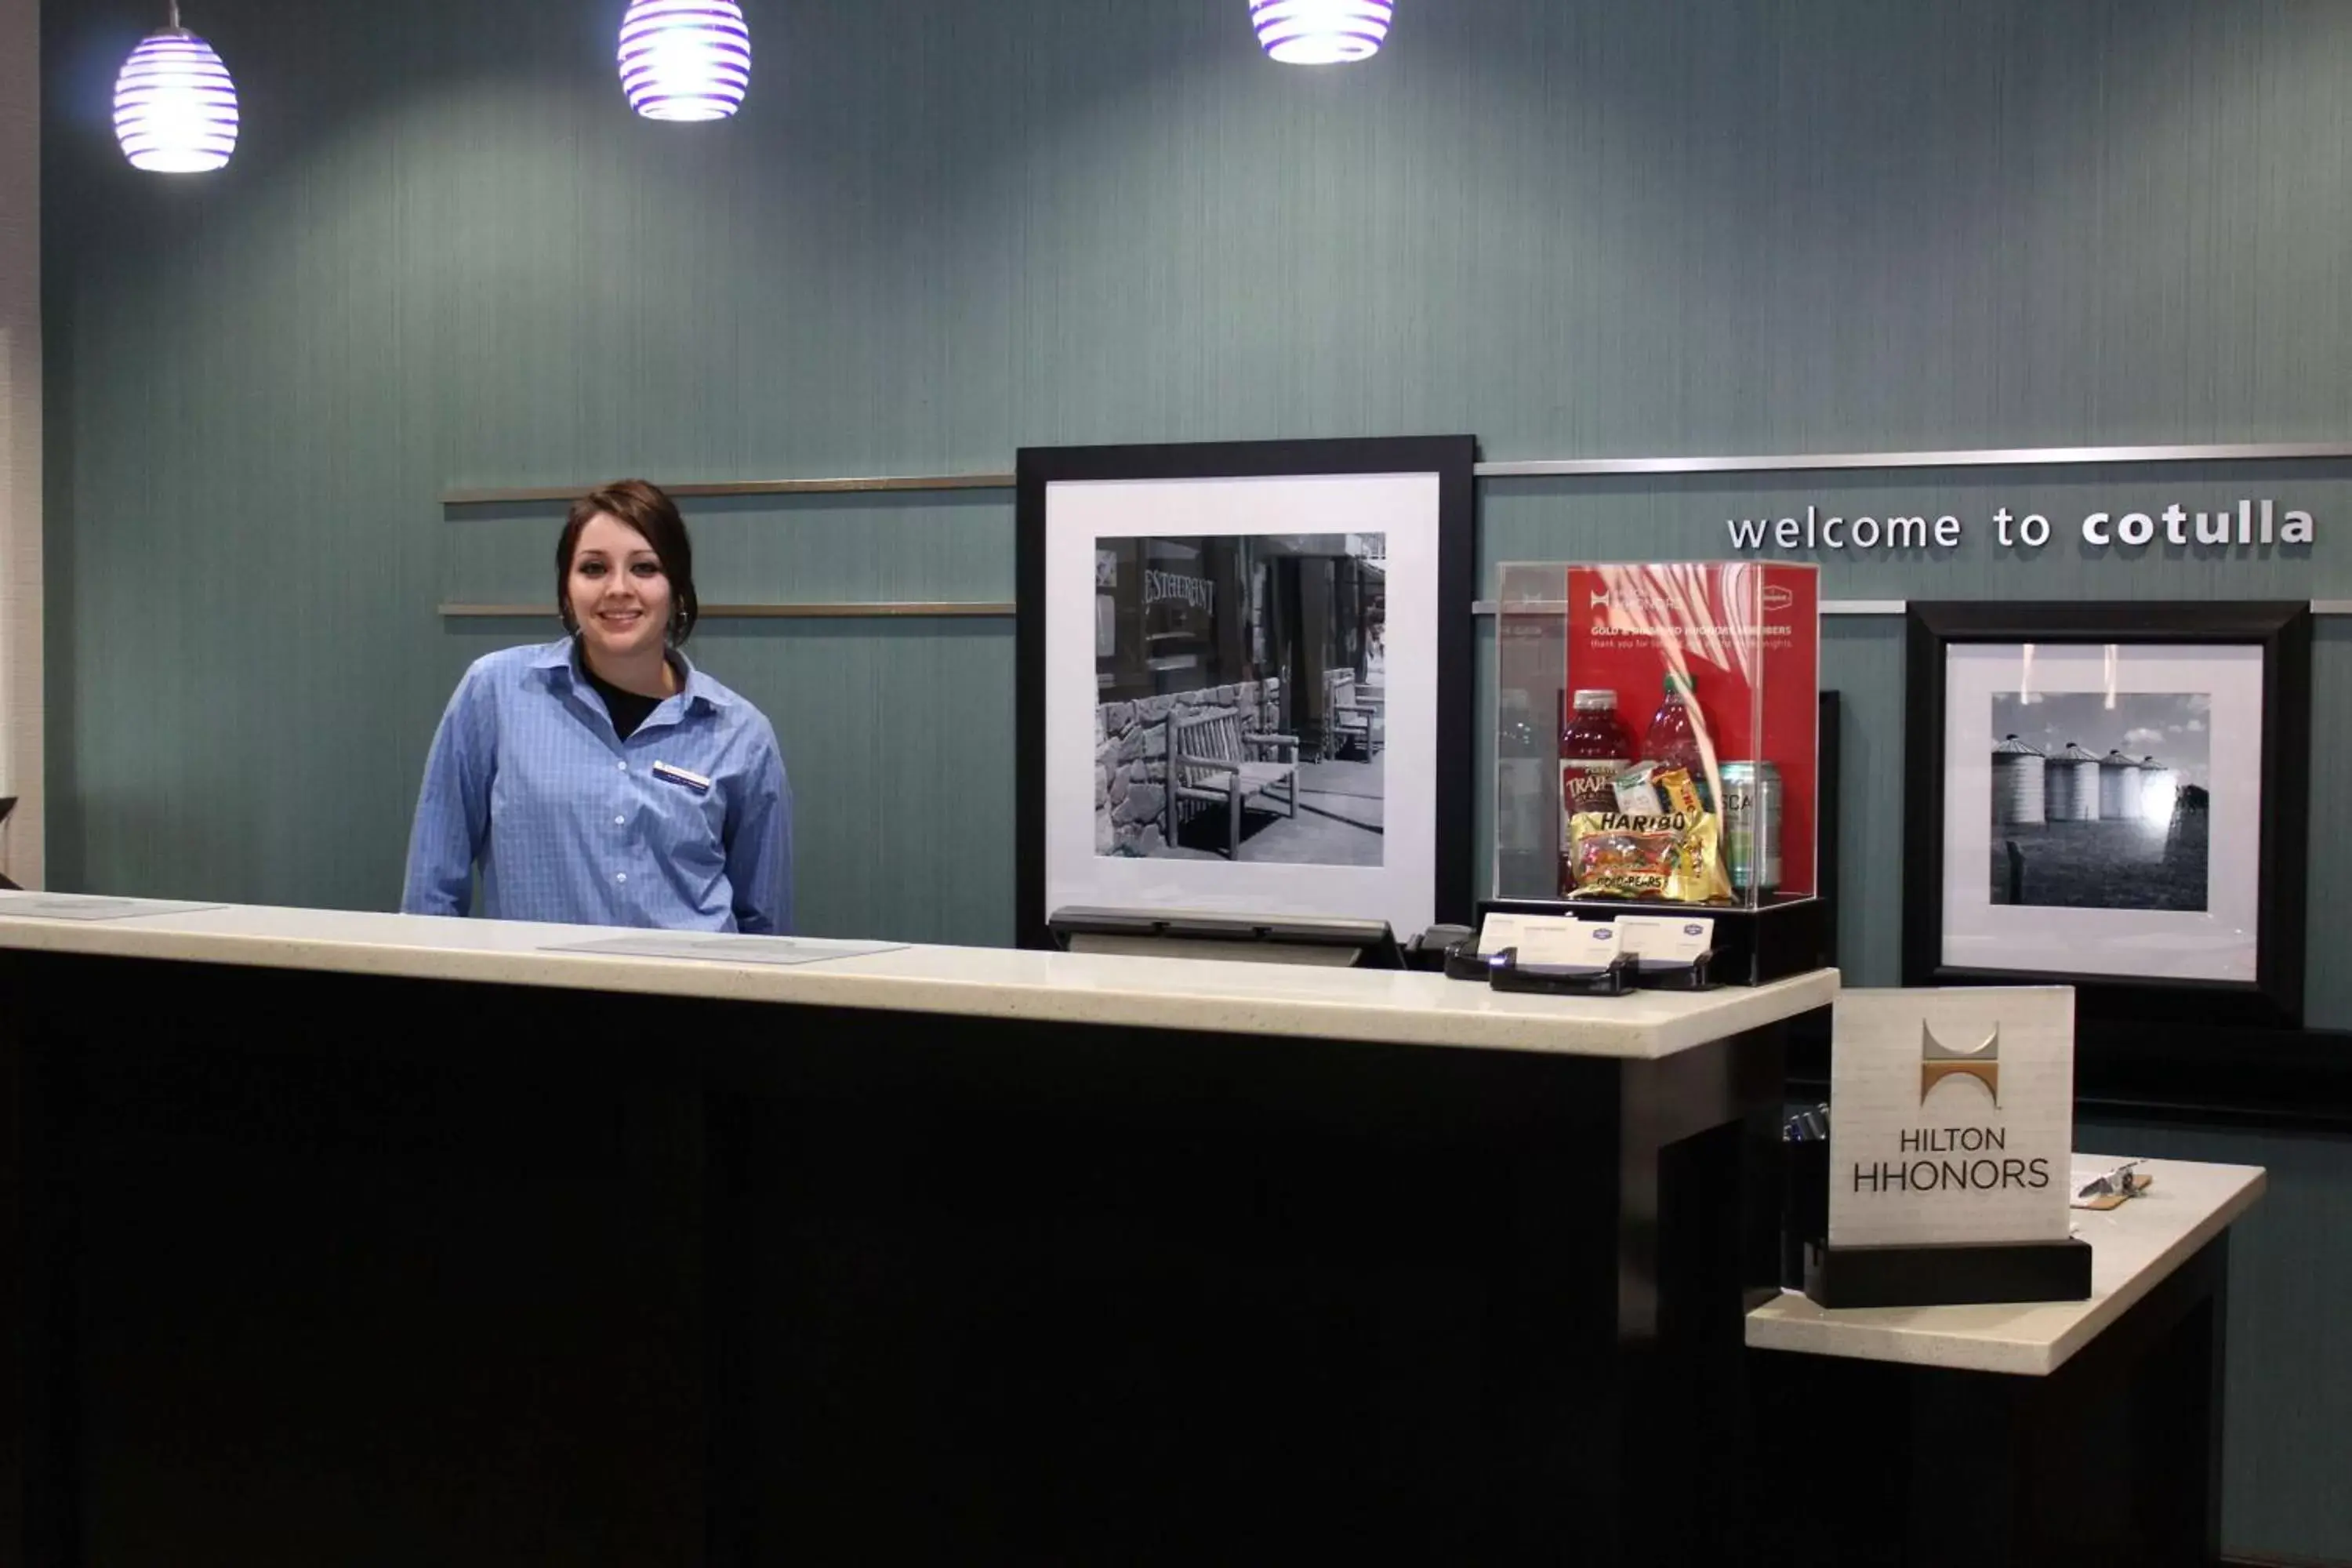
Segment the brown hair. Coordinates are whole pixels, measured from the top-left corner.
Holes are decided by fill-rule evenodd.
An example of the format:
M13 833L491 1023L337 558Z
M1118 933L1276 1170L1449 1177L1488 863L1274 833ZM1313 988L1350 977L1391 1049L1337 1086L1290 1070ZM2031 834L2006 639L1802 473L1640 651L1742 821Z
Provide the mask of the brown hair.
M569 581L580 535L591 520L606 514L640 533L656 554L672 590L672 616L666 635L671 647L682 646L689 637L698 618L698 603L692 576L692 549L686 525L674 501L659 489L646 480L631 479L605 485L572 502L555 553L558 613L568 633L579 631L570 603Z

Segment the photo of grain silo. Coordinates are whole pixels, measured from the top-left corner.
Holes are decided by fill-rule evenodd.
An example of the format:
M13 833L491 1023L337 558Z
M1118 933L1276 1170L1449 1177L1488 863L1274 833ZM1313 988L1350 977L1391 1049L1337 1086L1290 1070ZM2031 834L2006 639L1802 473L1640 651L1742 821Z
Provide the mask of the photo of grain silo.
M1991 901L1997 904L2198 911L2207 910L2210 784L2210 698L2203 694L2059 692L1994 694L1991 700Z

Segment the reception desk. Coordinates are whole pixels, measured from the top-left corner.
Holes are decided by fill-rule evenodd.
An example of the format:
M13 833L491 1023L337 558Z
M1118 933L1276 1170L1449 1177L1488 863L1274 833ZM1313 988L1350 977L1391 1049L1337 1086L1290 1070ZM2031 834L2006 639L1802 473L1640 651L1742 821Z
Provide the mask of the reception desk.
M1748 1321L1755 1387L1779 1437L1752 1483L1780 1506L1762 1513L1746 1561L1769 1568L2205 1568L2221 1560L2221 1381L2225 1358L2229 1230L2260 1200L2267 1178L2261 1168L2141 1160L2151 1188L2112 1210L2072 1210L2076 1235L2093 1249L2092 1294L2088 1300L1826 1310L1795 1292L1759 1307ZM2115 1169L2120 1156L2080 1154L2074 1163L2087 1172Z
M1830 1001L1832 972L1753 990L1580 1001L1504 994L1429 975L919 946L792 966L553 951L619 932L248 907L38 919L36 895L0 894L0 1178L8 1200L5 1320L26 1350L7 1415L11 1562L60 1564L763 1563L859 1561L1734 1561L1742 1510L1692 1507L1701 1477L1746 1458L1743 1313L1774 1294L1781 1021Z

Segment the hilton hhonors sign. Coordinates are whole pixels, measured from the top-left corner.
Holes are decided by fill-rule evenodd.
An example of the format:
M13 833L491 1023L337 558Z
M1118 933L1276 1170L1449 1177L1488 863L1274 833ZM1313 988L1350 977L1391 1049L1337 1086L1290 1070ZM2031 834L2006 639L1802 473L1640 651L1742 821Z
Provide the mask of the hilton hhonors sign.
M2069 1235L2068 1179L2072 1142L2074 991L2066 987L1850 990L1834 1001L1829 1242L1837 1247L2063 1240Z

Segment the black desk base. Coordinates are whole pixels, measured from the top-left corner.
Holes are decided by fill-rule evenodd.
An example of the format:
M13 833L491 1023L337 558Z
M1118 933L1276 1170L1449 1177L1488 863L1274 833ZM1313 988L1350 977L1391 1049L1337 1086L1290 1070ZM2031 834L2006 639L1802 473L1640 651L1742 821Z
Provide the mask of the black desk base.
M2226 1310L2227 1234L2213 1240L2048 1377L1996 1374L1777 1352L1751 1352L1759 1421L1776 1440L1762 1446L1756 1503L1759 1530L1748 1561L1763 1564L1927 1568L2210 1568L2219 1558L2221 1382Z
M0 1341L26 1347L0 1408L0 1560L26 1568L389 1568L883 1563L1737 1562L1746 1521L1707 1498L1747 1463L1742 1310L1773 1288L1780 1064L1777 1029L1649 1062L750 1005L0 952Z

